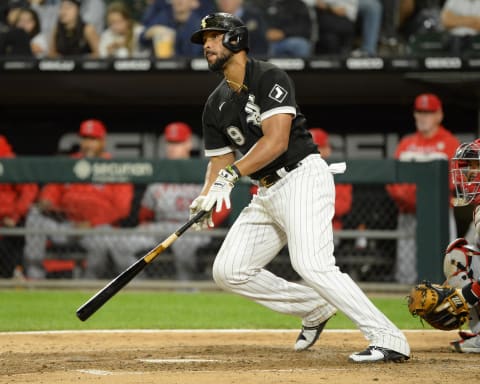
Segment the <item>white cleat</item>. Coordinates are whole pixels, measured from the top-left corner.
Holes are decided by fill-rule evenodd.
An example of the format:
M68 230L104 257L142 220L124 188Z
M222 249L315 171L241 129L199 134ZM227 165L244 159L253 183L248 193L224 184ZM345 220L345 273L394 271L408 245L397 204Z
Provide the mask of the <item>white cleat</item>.
M302 330L298 336L294 347L295 351L302 351L306 350L312 346L317 341L325 326L329 319L328 319L316 326L310 327L302 326Z
M398 352L385 348L374 346L369 346L364 351L355 353L349 356L349 360L356 363L367 363L388 362L401 363L409 359L409 356L404 355Z

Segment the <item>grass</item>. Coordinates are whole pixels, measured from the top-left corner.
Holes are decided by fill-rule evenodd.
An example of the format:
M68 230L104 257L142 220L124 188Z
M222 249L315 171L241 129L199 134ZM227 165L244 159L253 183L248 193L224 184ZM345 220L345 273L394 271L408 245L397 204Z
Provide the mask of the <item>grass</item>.
M5 290L0 292L0 331L70 330L93 329L233 329L237 328L256 329L298 329L300 322L297 318L280 314L239 296L223 293L120 292L86 321L82 323L75 315L76 309L91 297L94 292L64 291L41 291ZM420 321L409 314L405 298L371 298L375 305L391 319L399 328L406 329L422 328ZM337 329L352 329L356 328L352 322L339 312L328 324L326 328Z

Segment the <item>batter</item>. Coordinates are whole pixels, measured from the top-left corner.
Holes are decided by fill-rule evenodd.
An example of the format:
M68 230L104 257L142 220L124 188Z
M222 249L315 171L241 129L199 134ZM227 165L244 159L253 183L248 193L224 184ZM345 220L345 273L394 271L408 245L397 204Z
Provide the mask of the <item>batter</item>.
M259 185L258 192L232 226L214 262L213 276L217 284L224 289L240 294L278 312L302 318L302 329L295 344L295 349L301 351L311 347L316 341L328 320L338 309L345 313L361 330L370 343L366 349L348 357L354 362L406 361L411 351L405 337L372 303L349 276L341 272L335 264L332 222L334 211L335 188L331 171L319 153L306 127L306 121L296 104L294 85L286 73L274 65L248 57L248 32L242 21L227 13L214 13L203 18L200 29L191 36L192 43L202 44L209 69L224 77L208 99L203 112L203 134L205 142L205 154L209 159L203 190L191 205L191 212L219 210L224 206L230 208L230 193L240 176L248 176ZM306 284L291 283L271 273L264 268L288 242L291 264ZM210 223L207 217L200 227Z

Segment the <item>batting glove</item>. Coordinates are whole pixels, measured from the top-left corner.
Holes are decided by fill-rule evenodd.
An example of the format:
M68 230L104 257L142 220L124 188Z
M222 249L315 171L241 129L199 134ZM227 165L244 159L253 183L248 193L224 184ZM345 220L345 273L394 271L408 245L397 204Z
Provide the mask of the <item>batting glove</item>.
M197 231L203 230L214 227L214 223L212 217L212 211L210 210L202 219L192 225L192 228ZM194 199L190 206L190 218L194 217L198 212L202 210L201 207L206 197L202 195Z
M225 168L220 170L216 180L212 185L201 207L204 211L210 211L216 203L216 212L220 212L224 203L227 209L231 208L230 195L235 183L239 178L239 174L230 165Z

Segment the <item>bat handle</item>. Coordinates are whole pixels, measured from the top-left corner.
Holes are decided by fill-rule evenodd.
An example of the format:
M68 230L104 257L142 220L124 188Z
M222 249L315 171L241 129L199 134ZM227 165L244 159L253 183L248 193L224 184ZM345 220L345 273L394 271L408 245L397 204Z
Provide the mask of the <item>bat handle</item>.
M181 227L175 232L177 236L180 236L194 224L201 220L209 211L201 210L192 217Z

